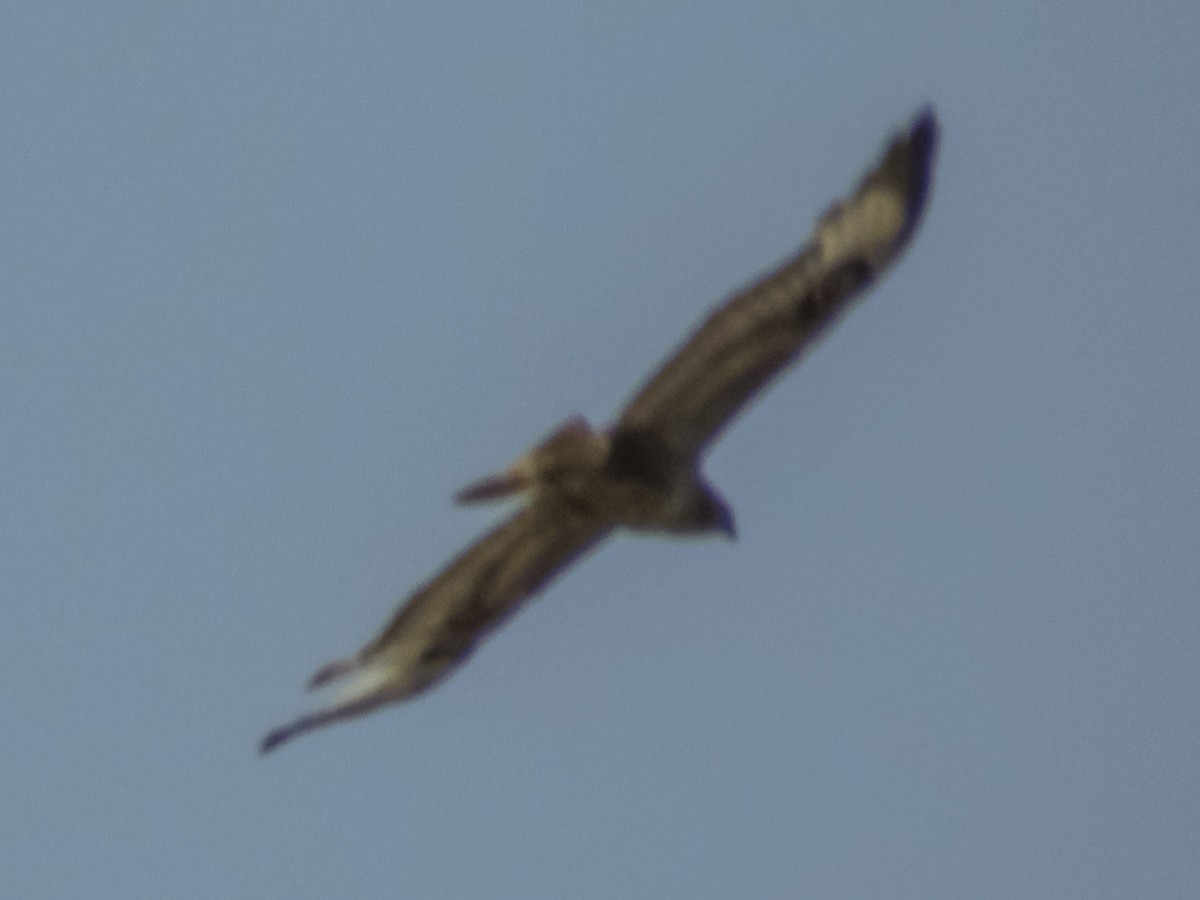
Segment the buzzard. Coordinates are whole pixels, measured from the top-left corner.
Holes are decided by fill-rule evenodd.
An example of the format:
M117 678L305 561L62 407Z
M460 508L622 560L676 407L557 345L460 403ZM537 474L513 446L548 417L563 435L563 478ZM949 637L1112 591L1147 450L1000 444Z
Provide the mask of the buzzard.
M322 667L309 682L310 690L344 678L347 687L335 702L268 733L259 746L263 754L302 733L403 700L431 687L463 663L479 643L561 572L618 527L683 535L735 534L731 508L704 478L699 464L706 449L733 417L846 310L904 250L920 221L930 190L939 128L932 109L924 109L891 142L848 199L834 204L818 219L810 241L780 267L720 305L640 389L609 428L597 431L580 417L569 420L505 470L468 486L455 498L463 504L523 494L524 506L460 554L411 596L374 639L355 654Z

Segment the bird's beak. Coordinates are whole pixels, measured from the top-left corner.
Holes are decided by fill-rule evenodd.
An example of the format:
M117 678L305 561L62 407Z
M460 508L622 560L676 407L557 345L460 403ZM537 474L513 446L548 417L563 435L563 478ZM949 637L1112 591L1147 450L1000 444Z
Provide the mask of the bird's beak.
M736 526L732 512L726 508L722 513L716 524L716 530L731 541L736 542L737 538Z

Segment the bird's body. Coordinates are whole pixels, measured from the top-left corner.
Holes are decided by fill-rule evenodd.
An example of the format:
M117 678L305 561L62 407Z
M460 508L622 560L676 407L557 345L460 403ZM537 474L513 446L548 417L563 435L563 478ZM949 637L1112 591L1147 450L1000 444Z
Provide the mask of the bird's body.
M640 389L610 428L596 431L581 418L570 419L505 470L469 486L457 495L461 503L520 495L525 504L418 589L377 636L354 656L325 665L309 682L312 688L345 678L345 690L335 703L269 733L260 745L263 753L303 732L398 701L431 687L466 659L476 645L554 577L617 527L677 534L735 533L730 507L705 480L699 464L708 445L765 384L795 360L906 247L926 206L937 140L937 123L927 110L891 142L880 163L866 175L850 199L835 204L819 219L812 240L778 269L722 304Z

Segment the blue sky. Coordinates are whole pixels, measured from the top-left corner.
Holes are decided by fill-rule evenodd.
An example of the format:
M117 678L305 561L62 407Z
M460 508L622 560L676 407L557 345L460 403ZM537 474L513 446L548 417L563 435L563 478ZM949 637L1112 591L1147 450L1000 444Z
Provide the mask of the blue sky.
M9 12L0 40L0 273L0 530L0 700L5 732L0 793L0 872L13 898L267 898L1192 897L1200 893L1200 355L1197 5L1186 4L745 3L733 4L37 4ZM406 595L500 512L453 508L449 496L576 412L602 423L708 308L797 247L824 206L851 185L893 130L927 101L938 108L944 135L930 211L912 250L870 298L748 413L711 453L706 470L738 512L737 544L617 538L566 575L441 688L412 703L304 738L263 760L254 749L264 731L312 705L301 684L317 665L360 646Z

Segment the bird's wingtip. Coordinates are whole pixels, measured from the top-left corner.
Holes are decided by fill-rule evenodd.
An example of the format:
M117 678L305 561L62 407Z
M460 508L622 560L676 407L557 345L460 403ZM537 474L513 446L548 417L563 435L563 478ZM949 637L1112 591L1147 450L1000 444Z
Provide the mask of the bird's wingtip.
M268 732L260 742L259 753L264 756L281 745L300 735L342 720L365 714L398 697L389 692L386 685L380 685L376 679L367 683L358 691L328 706L303 715L289 723Z
M306 732L325 725L344 717L349 713L336 707L331 709L321 710L302 716L288 724L272 730L266 734L259 744L259 754L265 756L277 747Z
M927 102L919 108L912 121L912 130L916 131L920 130L925 132L936 131L938 124L938 119L935 107L932 103Z
M909 128L907 138L913 156L920 161L924 167L928 169L940 137L940 125L935 109L931 104L927 104L916 114Z
M905 243L917 226L924 212L932 186L934 164L940 139L940 127L934 106L927 104L918 111L904 130L897 134L891 142L880 165L868 179L868 183L890 183L899 187L905 199L905 224L896 238L898 244Z
M293 736L297 732L290 726L283 727L274 729L264 736L260 742L258 748L259 754L264 756L281 744L285 742Z

